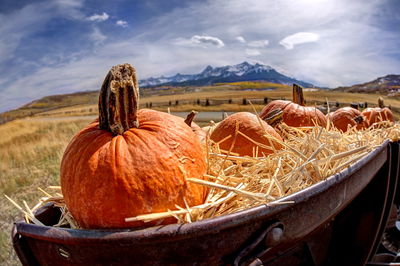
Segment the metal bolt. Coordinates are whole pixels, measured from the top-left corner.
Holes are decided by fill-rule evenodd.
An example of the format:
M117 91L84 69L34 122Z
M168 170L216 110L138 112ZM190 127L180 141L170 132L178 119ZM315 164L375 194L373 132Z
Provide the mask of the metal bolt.
M279 227L274 227L276 228L271 229L271 231L267 234L265 242L267 246L267 247L271 247L275 246L280 243L283 237L283 229Z
M70 258L70 253L66 250L65 249L60 247L59 249L58 247L58 252L61 257L68 259Z
M248 266L260 266L264 265L262 261L258 258L255 259L255 260L248 264Z

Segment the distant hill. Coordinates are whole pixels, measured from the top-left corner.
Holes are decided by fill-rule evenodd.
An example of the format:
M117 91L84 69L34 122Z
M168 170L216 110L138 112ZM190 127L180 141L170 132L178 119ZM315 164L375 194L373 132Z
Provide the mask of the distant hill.
M386 75L386 76L378 78L372 81L360 84L358 84L346 87L339 87L333 90L335 90L358 93L373 93L390 96L400 96L400 75Z
M164 85L169 86L200 86L211 85L215 83L222 83L244 81L261 81L291 85L293 82L305 87L314 87L313 84L286 76L280 73L273 68L269 66L257 63L255 64L251 64L247 62L235 65L229 65L221 67L217 67L207 66L200 74L181 74L179 73L173 76L169 77L150 78L141 80L139 82L140 87L151 87Z
M43 112L54 110L60 108L78 105L97 104L99 91L90 91L88 92L79 92L70 94L56 95L47 96L37 100L31 102L19 108L1 113L0 114L0 124L16 119L34 115Z

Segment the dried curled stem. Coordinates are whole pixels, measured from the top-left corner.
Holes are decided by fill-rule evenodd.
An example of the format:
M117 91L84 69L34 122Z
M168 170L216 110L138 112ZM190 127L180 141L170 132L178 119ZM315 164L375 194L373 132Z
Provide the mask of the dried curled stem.
M363 116L361 115L357 116L354 118L354 121L358 124L360 124L364 122L365 120Z
M305 106L305 101L303 93L303 88L300 86L296 84L293 84L293 90L292 94L293 100L292 100L293 102L298 104L302 106Z
M194 117L199 113L196 111L192 110L187 116L184 121L188 126L191 126L194 119Z
M379 97L378 100L378 104L379 108L384 108L385 107L383 98L381 97Z
M139 125L137 117L137 113L139 104L139 89L135 69L129 64L126 63L121 65L113 66L105 78L100 91L99 102L99 128L109 131L115 135L122 134L127 130L134 127L137 128Z
M269 114L262 119L270 125L270 126L274 127L282 122L283 118L283 111L280 109L276 109L272 111L268 113Z

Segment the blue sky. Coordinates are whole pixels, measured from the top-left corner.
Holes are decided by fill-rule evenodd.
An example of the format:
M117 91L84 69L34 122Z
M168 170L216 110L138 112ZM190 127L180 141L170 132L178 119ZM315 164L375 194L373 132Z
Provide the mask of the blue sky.
M178 72L187 74L199 72L208 65L220 66L248 61L267 64L286 74L318 85L333 87L369 81L387 74L400 74L400 1L394 0L268 0L264 1L254 0L245 1L233 0L188 1L168 0L133 1L117 0L112 1L58 0L28 1L0 0L0 112L18 107L42 96L88 90L97 90L110 67L127 61L136 67L140 79L152 76L172 75Z

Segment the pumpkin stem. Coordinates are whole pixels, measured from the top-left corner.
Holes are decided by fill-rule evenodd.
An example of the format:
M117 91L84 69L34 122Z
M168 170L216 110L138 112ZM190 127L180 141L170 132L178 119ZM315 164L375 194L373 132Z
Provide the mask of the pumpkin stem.
M354 118L354 120L355 122L359 124L363 122L364 120L363 116L361 115L357 116Z
M282 122L283 118L283 111L280 109L276 109L269 112L267 116L262 119L270 125L270 126L274 127L278 124Z
M137 118L137 114L139 103L139 89L136 77L135 69L129 64L126 63L121 65L113 66L106 76L101 88L99 98L99 128L109 131L115 135L122 134L127 130L134 127L139 127L139 123Z
M185 120L184 121L187 125L191 127L192 121L193 123L194 118L198 112L193 110L187 115L187 116Z
M384 105L384 101L382 97L379 97L378 100L378 104L379 108L384 108L385 106Z
M293 100L292 100L293 102L298 104L302 106L305 106L305 102L303 92L303 88L300 86L296 84L293 84L293 93L292 91Z

